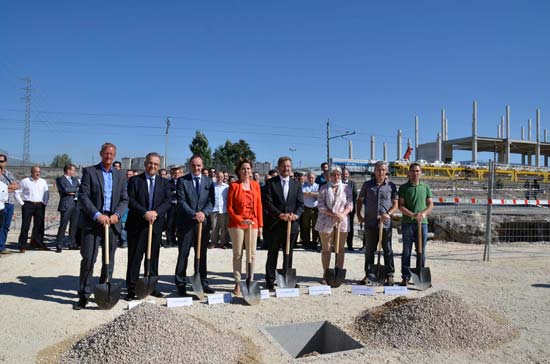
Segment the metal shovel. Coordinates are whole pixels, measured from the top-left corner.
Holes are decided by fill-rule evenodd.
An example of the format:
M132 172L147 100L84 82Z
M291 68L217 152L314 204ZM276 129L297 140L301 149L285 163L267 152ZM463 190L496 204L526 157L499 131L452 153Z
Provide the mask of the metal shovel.
M373 266L372 271L368 275L368 279L373 285L378 286L382 285L386 279L387 269L385 265L381 265L381 253L382 249L383 229L383 222L380 218L379 225L379 233L377 249L377 264Z
M151 294L155 289L157 282L158 284L159 276L150 276L150 265L152 242L153 222L149 222L148 237L146 256L145 263L145 268L144 277L139 279L136 284L135 293L137 298L143 299Z
M342 269L337 267L338 255L340 243L340 223L336 224L334 235L335 233L335 262L334 269L327 269L325 273L326 277L327 284L334 288L341 286L345 282L346 269Z
M429 268L423 266L423 256L422 223L418 221L417 255L416 268L411 269L411 276L414 283L415 287L420 290L425 290L431 287L431 273Z
M120 298L121 294L121 283L111 283L109 275L110 267L110 261L109 257L110 253L109 244L109 224L104 224L104 237L105 243L102 250L103 262L103 269L107 271L107 275L105 283L95 285L94 290L95 301L99 308L100 309L110 309L116 305Z
M260 303L261 299L260 287L257 281L253 281L253 276L251 264L252 256L251 250L252 246L255 242L252 241L252 226L250 226L248 230L248 237L249 245L246 249L247 257L247 277L245 281L240 281L241 292L244 300L250 305L257 305Z
M197 244L195 252L195 272L191 279L191 283L193 290L195 294L198 298L200 300L204 299L205 295L203 290L202 283L200 275L200 262L202 231L202 222L198 222L198 233Z
M287 231L285 253L285 259L283 265L283 269L278 269L276 273L276 283L279 288L295 288L297 281L296 274L296 270L292 268L288 268L290 249L291 225L290 219L287 224Z

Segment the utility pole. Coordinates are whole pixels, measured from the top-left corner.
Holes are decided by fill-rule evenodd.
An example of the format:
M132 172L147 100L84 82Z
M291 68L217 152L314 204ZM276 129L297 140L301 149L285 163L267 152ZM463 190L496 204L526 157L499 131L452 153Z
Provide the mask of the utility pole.
M25 101L25 117L24 132L23 155L23 165L30 165L30 130L31 108L31 90L32 92L31 82L32 82L30 77L26 77L22 79L25 81L25 96L21 99Z
M326 144L327 152L327 164L328 162L330 167L330 141L331 139L343 137L356 134L356 132L355 131L351 132L347 132L343 134L330 137L330 121L331 120L327 119L327 137L326 141L327 145Z
M165 141L165 146L164 165L164 169L168 168L167 167L167 161L168 157L167 153L168 145L168 135L170 124L171 126L169 117L166 118L166 122Z

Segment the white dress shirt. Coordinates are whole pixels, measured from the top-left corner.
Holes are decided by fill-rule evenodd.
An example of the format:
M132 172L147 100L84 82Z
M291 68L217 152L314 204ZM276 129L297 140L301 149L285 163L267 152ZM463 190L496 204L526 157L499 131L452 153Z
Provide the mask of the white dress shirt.
M5 204L8 200L9 195L8 192L8 186L4 183L1 180L0 183L0 211L4 209L5 205Z
M289 176L285 178L283 177L281 177L281 185L283 189L283 191L284 199L286 200L288 196L289 186L290 177Z
M304 206L308 207L309 208L316 208L318 205L318 198L316 197L308 196L304 196ZM302 186L302 189L303 193L314 192L318 192L319 190L319 186L317 183L309 184L309 182L305 182Z
M226 213L227 213L227 205L228 187L229 187L226 183L222 183L220 186L217 182L214 186L215 198L213 209L213 212Z
M37 202L41 202L45 205L47 205L49 198L49 192L47 183L44 179L40 178L34 181L31 177L27 177L20 182L20 189L16 191L16 198L18 202L22 205L24 204L24 201Z

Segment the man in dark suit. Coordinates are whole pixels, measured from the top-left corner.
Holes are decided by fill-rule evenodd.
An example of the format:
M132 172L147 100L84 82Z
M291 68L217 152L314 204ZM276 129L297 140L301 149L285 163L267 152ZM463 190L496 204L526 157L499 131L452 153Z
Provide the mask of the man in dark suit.
M166 217L166 243L165 247L172 247L177 246L177 233L176 235L177 225L176 217L177 215L177 193L176 188L178 179L183 176L183 170L181 166L176 166L170 169L171 178L169 181L171 193L171 204Z
M99 280L100 284L105 282L107 278L112 276L115 259L116 243L121 230L120 218L124 213L128 205L128 200L126 178L121 171L111 168L116 154L116 146L111 143L104 143L100 150L101 163L90 167L84 168L79 193L79 203L81 207L81 212L79 220L79 226L82 230L82 238L80 252L82 257L80 269L79 301L72 308L79 310L85 307L91 294L91 279L93 275L93 270L100 246L104 246L104 226L109 225L109 247L110 269L108 270L102 264L101 275Z
M347 236L347 247L348 251L353 252L354 250L353 246L354 230L355 206L357 199L357 191L355 182L350 179L350 171L346 168L342 168L342 183L347 184L350 186L352 193L353 207L352 211L348 215L349 222L348 225L351 228Z
M186 273L189 253L192 245L195 249L195 255L198 232L198 224L202 221L202 232L200 256L200 267L198 267L203 288L205 293L213 293L212 288L208 285L207 278L207 247L209 239L209 233L210 225L209 216L212 211L215 197L214 194L214 187L211 179L201 174L203 167L202 157L194 155L189 161L190 173L182 177L178 180L176 189L178 202L178 258L175 275L175 281L179 295L184 296L187 294L186 289ZM196 273L197 267L194 268Z
M279 251L281 248L285 251L286 243L287 221L291 221L291 234L290 249L288 267L292 268L293 247L296 241L298 234L298 220L304 209L304 203L302 190L299 182L289 177L292 171L292 162L290 157L280 157L278 161L278 169L279 175L270 179L266 183L266 198L268 215L264 225L267 230L265 233L270 235L269 242L269 248L266 266L266 282L269 290L274 289L275 274Z
M69 236L69 249L76 249L76 235L78 228L77 226L79 217L80 210L77 206L77 195L80 183L75 176L76 172L76 167L72 164L67 164L64 168L64 175L56 178L56 183L57 189L60 195L60 200L58 206L58 210L61 214L61 218L56 240L56 252L61 253L64 245L65 231L70 221Z
M150 270L151 276L158 276L158 262L162 231L164 225L166 213L170 207L171 197L169 181L157 175L161 161L160 155L156 153L149 153L145 158L144 166L145 172L131 178L128 183L129 211L125 226L128 233L128 263L126 281L128 296L130 300L135 298L135 287L139 275L140 265L147 248L149 224L153 224ZM156 290L150 294L156 297L162 297L162 293Z

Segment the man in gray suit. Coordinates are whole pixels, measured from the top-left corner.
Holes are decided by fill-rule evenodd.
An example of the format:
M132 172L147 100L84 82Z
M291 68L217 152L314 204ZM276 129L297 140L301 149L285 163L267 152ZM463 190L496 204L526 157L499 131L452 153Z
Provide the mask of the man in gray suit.
M64 246L64 239L67 226L70 221L69 236L69 249L76 249L76 237L79 214L79 209L77 206L77 195L80 183L75 176L76 172L76 167L72 164L67 164L64 168L64 175L57 178L56 183L57 189L60 195L58 210L61 214L61 218L56 240L56 252L61 253Z
M126 179L122 172L111 167L116 155L116 146L111 143L103 143L100 153L102 162L94 166L88 167L83 170L82 179L79 191L79 198L81 210L79 221L79 227L83 230L80 253L82 257L80 269L79 301L73 307L76 311L85 307L91 294L91 279L93 275L93 270L100 246L104 246L104 226L109 225L109 238L110 244L109 248L110 267L109 271L103 265L99 282L104 283L108 277L112 276L115 258L116 242L121 230L120 218L127 208L128 204L128 199Z
M186 289L186 275L188 256L192 245L195 249L195 253L198 234L198 224L202 222L202 232L200 256L200 267L195 267L195 274L199 270L204 292L209 293L215 292L208 286L207 277L207 247L209 238L210 222L209 216L213 209L214 197L214 187L211 179L201 174L203 163L201 156L193 155L189 161L190 173L184 176L179 179L176 186L178 205L178 225L177 229L178 233L178 259L175 274L175 281L179 295L184 296L187 294Z

